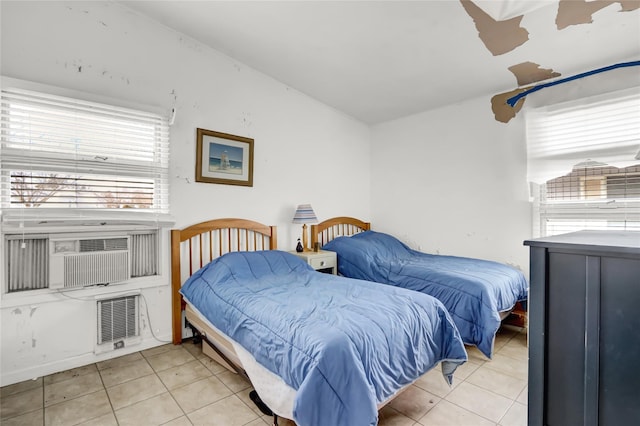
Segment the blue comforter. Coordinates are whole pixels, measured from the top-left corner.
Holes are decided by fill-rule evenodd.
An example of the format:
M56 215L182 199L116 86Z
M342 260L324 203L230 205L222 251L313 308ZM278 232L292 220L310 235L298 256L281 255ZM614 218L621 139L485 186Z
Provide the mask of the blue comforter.
M182 295L214 325L249 351L260 364L279 376L297 392L294 404L294 420L301 426L329 425L337 426L377 425L377 405L442 361L443 374L450 379L455 368L466 360L466 352L455 325L443 305L431 296L383 285L316 272L297 256L281 251L232 252L216 259L191 276L181 289Z
M413 250L391 235L372 231L366 231L350 237L339 237L324 245L323 249L337 252L339 273L347 277L368 280L422 292L438 298L445 306L453 318L465 343L477 346L482 353L491 358L495 334L500 326L499 312L510 310L517 301L521 301L527 298L527 282L522 272L505 264L484 260L460 257L428 254Z

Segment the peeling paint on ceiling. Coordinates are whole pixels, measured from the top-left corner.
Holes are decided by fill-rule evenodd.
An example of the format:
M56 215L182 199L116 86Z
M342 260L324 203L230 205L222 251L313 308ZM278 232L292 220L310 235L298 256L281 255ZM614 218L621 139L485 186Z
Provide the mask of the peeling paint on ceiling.
M640 1L636 0L617 1L607 0L596 0L592 1L580 0L559 0L556 22L557 29L561 30L572 25L589 24L593 22L593 14L606 7L614 3L620 3L622 13L640 8Z
M593 23L593 14L614 3L619 3L621 7L621 12L627 12L640 8L640 0L617 1L609 0L559 0L555 23L559 31L572 25L589 24ZM524 62L507 68L516 76L518 86L539 82L560 76L561 74L550 69L540 68L539 64L531 62ZM530 88L521 88L513 91L496 95L491 100L493 112L496 120L505 123L511 120L520 110L524 103L524 96L512 107L506 103L507 100Z
M561 76L561 74L550 69L540 68L540 65L532 62L524 62L507 68L513 73L517 80L518 86L529 84Z
M473 20L478 31L480 38L490 52L495 56L509 52L528 41L529 32L524 28L520 26L523 16L519 16L503 21L498 21L494 19L487 13L470 0L459 0L465 10Z

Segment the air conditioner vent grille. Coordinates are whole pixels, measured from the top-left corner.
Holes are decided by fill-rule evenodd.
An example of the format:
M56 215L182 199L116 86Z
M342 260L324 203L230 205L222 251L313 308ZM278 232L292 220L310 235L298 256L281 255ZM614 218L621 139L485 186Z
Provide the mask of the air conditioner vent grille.
M98 301L98 344L100 344L134 337L139 335L138 312L138 295L134 296L119 297L113 299Z
M129 251L117 251L117 252L68 255L64 256L64 288L78 287L82 286L110 284L126 280L130 277L129 270Z
M95 239L79 240L80 247L79 251L82 252L109 251L118 250L127 250L128 246L128 241L126 237L122 237L120 238Z

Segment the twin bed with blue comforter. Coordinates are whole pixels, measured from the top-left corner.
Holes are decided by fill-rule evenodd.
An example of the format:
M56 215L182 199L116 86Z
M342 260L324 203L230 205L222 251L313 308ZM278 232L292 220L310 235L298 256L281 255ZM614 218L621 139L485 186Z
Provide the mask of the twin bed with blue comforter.
M330 234L322 248L337 253L339 273L343 276L387 284L428 294L440 300L448 310L457 326L465 343L476 346L488 359L492 356L494 337L501 324L500 313L510 311L516 302L527 300L528 286L524 273L510 266L492 261L462 257L429 254L413 250L393 236L369 230L369 224L345 217L326 221L329 226L344 226L337 223L353 221L357 228L351 236L339 235L345 228L339 228L336 234ZM321 224L312 226L312 242L317 241L319 235L326 231L326 227Z
M329 425L340 426L377 425L377 408L439 363L445 377L450 381L456 367L466 361L467 357L461 337L451 317L440 301L428 295L399 288L317 272L295 255L277 250L234 251L215 258L193 273L179 289L179 294L218 330L249 353L259 365L277 376L296 392L293 407L293 418L299 426Z

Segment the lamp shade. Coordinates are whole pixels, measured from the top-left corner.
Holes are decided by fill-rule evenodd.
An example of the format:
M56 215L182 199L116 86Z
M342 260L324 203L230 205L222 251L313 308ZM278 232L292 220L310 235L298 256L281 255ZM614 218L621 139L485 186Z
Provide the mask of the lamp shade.
M293 223L300 223L304 224L309 223L315 223L318 221L315 212L310 204L300 204L297 208L293 218Z

